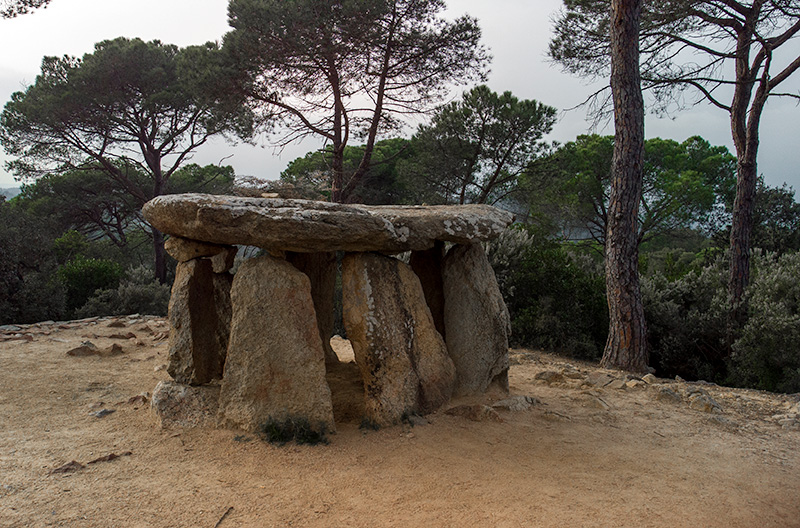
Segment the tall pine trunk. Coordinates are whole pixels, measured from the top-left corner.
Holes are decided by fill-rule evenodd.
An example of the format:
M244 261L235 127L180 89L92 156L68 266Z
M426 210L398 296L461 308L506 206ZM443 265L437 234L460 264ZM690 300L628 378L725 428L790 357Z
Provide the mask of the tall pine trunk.
M619 368L640 373L647 369L646 328L638 274L638 209L642 193L644 129L644 111L639 68L639 24L642 0L613 0L611 6L611 55L612 63L611 84L613 96L615 123L615 139L605 247L606 287L610 319L608 338L601 363L604 367Z
M737 72L737 77L746 80L736 86L731 111L732 134L737 155L737 176L736 195L733 206L730 239L730 272L728 286L730 306L727 336L729 350L740 329L747 320L747 300L744 294L749 283L750 271L751 240L758 172L757 161L760 119L768 97L770 80L766 77L756 80L753 72L749 70L748 38L754 32L746 27L739 39L739 50L737 50L737 69L749 71L749 76Z
M730 257L729 296L731 302L729 321L729 345L732 341L737 330L744 322L746 315L745 291L749 282L751 238L753 223L754 200L757 181L756 163L744 164L740 162L737 171L737 190L734 204L730 237Z
M157 229L152 226L151 231L153 241L155 277L159 282L161 284L165 284L167 280L166 251L164 245L165 242L164 235Z

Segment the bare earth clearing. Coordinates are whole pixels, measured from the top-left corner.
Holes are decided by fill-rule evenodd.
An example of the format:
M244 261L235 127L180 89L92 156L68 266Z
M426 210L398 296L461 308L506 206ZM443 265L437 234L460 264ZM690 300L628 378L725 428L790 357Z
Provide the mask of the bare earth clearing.
M429 416L429 424L395 426L378 431L360 431L357 397L360 391L351 365L342 365L330 375L338 428L329 445L277 447L232 430L161 430L147 403L133 397L152 390L165 374L167 323L157 318L118 318L125 326L109 327L115 319L32 326L0 333L0 527L77 526L81 527L374 527L378 526L585 527L800 527L800 429L783 415L796 412L797 397L660 380L657 384L615 389L606 385L611 377L624 380L623 374L537 352L512 351L511 394L532 396L540 401L527 411L497 410L502 421L475 421L441 412ZM65 353L89 338L101 351L116 343L122 345L122 355L73 357ZM687 394L699 387L721 405L722 414L690 409ZM682 397L673 402L656 399L665 386ZM85 467L71 471L50 473L73 460ZM481 401L461 401L450 404L494 403L501 395L488 395ZM347 356L346 342L336 340L339 357ZM121 457L88 464L112 453ZM104 409L115 411L102 417L91 414Z

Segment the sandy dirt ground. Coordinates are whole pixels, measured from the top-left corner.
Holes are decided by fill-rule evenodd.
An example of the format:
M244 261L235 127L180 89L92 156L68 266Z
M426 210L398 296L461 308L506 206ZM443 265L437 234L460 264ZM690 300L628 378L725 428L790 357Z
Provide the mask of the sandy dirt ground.
M501 420L473 421L441 411L428 417L430 424L401 425L376 431L359 429L359 388L352 364L344 363L332 375L338 431L328 445L279 447L237 431L205 429L164 430L140 394L152 392L157 382L166 379L166 323L161 319L123 318L109 319L8 329L0 335L0 527L342 527L791 527L800 526L800 430L784 418L797 406L797 397L701 386L722 408L721 414L691 409L685 396L696 385L666 380L617 389L605 384L611 379L626 381L624 374L532 351L512 350L511 394L535 397L539 402L523 412L497 411ZM123 346L121 355L72 357L65 353L88 339L103 351L115 343ZM670 403L656 397L666 387L683 397ZM457 404L491 404L503 396L495 394ZM53 472L74 460L73 471ZM338 341L337 350L345 357L346 342Z

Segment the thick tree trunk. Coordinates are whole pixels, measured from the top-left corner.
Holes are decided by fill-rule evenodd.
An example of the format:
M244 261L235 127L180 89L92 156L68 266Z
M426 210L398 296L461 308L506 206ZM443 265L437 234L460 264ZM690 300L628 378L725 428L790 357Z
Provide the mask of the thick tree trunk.
M344 203L343 187L344 173L343 164L344 150L344 145L337 146L334 146L332 164L331 168L332 174L332 178L331 201L335 203Z
M332 173L331 201L335 203L343 203L346 198L344 194L344 151L349 139L349 125L342 98L341 81L336 63L336 57L329 54L326 58L328 66L328 79L334 98L332 149L333 156L331 169Z
M642 0L613 0L611 7L611 47L612 65L611 84L614 102L615 124L615 141L612 165L612 181L606 230L606 286L610 318L609 333L601 365L643 373L647 368L646 329L638 275L638 263L637 214L642 192L644 129L643 99L640 85L638 31Z
M157 229L151 226L152 239L153 237L155 277L159 282L161 284L165 284L167 279L166 256L166 252L164 246L164 235Z
M756 72L751 69L750 54L751 41L755 26L750 18L750 23L743 25L738 32L735 64L737 81L730 110L732 136L737 156L737 177L736 194L733 206L730 239L730 266L728 283L729 305L727 339L729 350L735 338L737 330L743 321L745 311L744 300L744 292L749 281L750 267L750 241L752 228L753 201L755 193L757 171L756 156L758 145L758 124L759 110L755 123L755 136L751 129L752 119L748 120L749 106L756 83Z
M729 351L747 317L747 305L745 293L750 277L751 236L753 228L754 203L758 172L757 165L760 119L773 82L768 74L768 66L761 73L761 77L757 79L758 70L751 68L749 51L752 37L755 33L755 21L763 2L757 2L750 23L741 28L737 42L736 69L737 84L735 88L733 101L730 109L732 133L737 155L737 180L736 195L733 207L730 240L730 267L728 285L730 307L728 320L727 341Z
M754 200L757 180L756 163L743 163L739 162L737 170L737 186L732 218L732 223L730 237L730 260L729 293L731 305L731 320L737 327L744 315L744 293L749 282L751 238L753 223Z
M364 147L364 153L358 167L343 190L342 196L343 202L349 202L355 190L371 167L371 160L378 131L383 114L383 107L385 99L391 59L394 53L394 40L398 15L394 6L393 12L388 35L384 44L383 56L375 99L375 107L373 111L370 125Z

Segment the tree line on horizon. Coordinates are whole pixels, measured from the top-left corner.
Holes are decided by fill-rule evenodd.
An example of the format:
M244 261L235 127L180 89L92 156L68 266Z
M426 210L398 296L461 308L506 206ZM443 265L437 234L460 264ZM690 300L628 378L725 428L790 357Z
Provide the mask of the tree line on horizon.
M800 58L774 60L800 28L800 9L789 1L673 2L630 0L567 0L555 20L550 56L573 74L611 78L612 96L595 100L598 113L616 106L615 138L587 135L562 145L547 145L540 140L555 124L556 110L541 103L494 92L484 85L489 58L475 18L442 19L442 0L341 0L333 3L316 0L230 0L230 31L220 43L185 47L122 38L101 42L85 57L45 57L35 84L13 95L0 117L0 142L15 159L8 167L30 184L17 201L32 210L91 189L115 199L87 199L65 211L91 220L61 245L80 244L79 236L101 238L116 247L126 247L133 231L140 247L149 243L154 277L163 285L169 280L162 235L134 213L149 199L176 189L209 190L233 174L215 175L213 167L187 169L192 153L214 136L251 140L264 132L279 146L310 136L324 139L324 148L292 162L280 178L283 192L339 202L402 203L489 203L512 209L527 220L527 253L541 240L556 243L570 255L600 255L605 275L605 301L611 321L603 348L603 364L641 372L647 367L653 332L647 330L639 278L643 265L639 250L660 244L685 249L676 234L693 241L708 265L710 248L729 248L724 342L710 362L718 371L729 364L752 316L747 300L755 243L776 251L776 259L795 250L791 236L780 235L794 222L794 197L790 189L768 189L759 180L756 163L760 114L769 96L794 97L779 88L800 66ZM688 90L731 116L735 156L696 137L682 143L642 137L644 100L626 99L645 90L652 110L677 111ZM390 137L400 132L406 115L433 111L433 117L409 139ZM13 17L44 2L11 2L1 14ZM479 83L453 102L440 107L453 85ZM709 59L683 63L679 47ZM757 217L757 208L772 200L782 206ZM760 238L759 229L776 234L770 246ZM99 264L83 263L76 276ZM121 277L119 269L104 275Z

